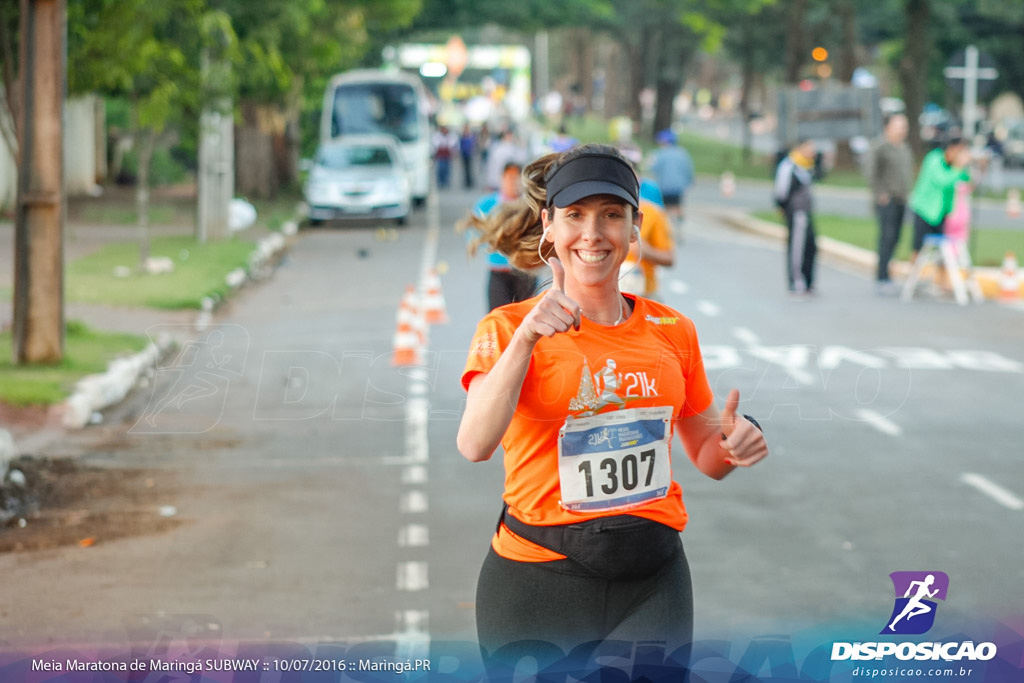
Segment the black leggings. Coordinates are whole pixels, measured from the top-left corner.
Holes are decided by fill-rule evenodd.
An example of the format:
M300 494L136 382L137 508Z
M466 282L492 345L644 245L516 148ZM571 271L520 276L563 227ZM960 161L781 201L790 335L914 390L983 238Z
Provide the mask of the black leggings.
M537 563L520 562L501 557L491 548L482 566L477 587L476 612L478 636L484 660L491 674L495 668L505 670L527 655L549 661L561 653L570 654L578 645L604 640L665 642L665 653L673 654L691 642L693 624L692 589L688 564L681 548L655 575L643 579L611 581L597 576L571 560Z

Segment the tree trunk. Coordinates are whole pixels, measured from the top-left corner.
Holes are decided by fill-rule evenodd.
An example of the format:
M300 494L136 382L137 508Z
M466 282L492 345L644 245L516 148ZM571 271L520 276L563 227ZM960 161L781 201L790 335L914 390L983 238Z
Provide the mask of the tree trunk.
M790 4L787 19L786 53L785 58L785 83L790 85L799 83L803 66L806 60L806 44L804 38L805 29L804 22L807 6L807 0L793 0Z
M149 206L149 180L150 168L155 142L155 134L153 130L147 128L137 131L135 138L138 142L138 171L136 191L137 233L139 245L139 271L146 272L146 262L150 257Z
M275 106L243 101L241 105L242 123L235 129L235 189L239 195L251 198L274 198L283 186L290 184L297 178L297 151L299 143L296 129L287 112Z
M579 82L583 113L589 113L593 110L594 94L594 60L595 52L593 46L594 38L590 30L581 29L577 37L579 42L578 47L580 55L579 68Z
M0 58L2 58L2 70L5 104L7 111L0 118L0 130L2 134L3 141L16 164L19 158L18 153L18 141L17 118L16 114L19 110L20 105L18 97L20 90L19 74L14 70L17 63L10 35L7 29L7 8L0 2Z
M754 44L751 34L757 29L753 24L754 19L750 17L742 21L741 30L743 34L743 52L741 60L741 94L739 103L741 118L741 134L742 158L745 162L749 162L752 154L751 117L751 105L750 101L756 69L755 65Z
M905 11L906 34L903 55L899 63L899 74L909 126L908 141L918 162L924 156L924 145L920 135L919 117L925 103L928 66L928 57L931 51L931 34L929 28L931 17L929 0L906 0Z
M643 110L641 100L641 94L647 83L647 51L651 45L652 33L650 26L645 25L640 28L639 35L633 36L632 32L627 32L623 43L627 51L629 62L629 116L635 122L641 122L643 118ZM635 40L629 40L631 36Z
M670 128L673 122L675 99L683 85L685 66L692 52L692 39L679 24L670 24L662 30L658 48L660 57L657 76L655 113L653 130L658 131Z
M64 194L63 111L66 76L66 6L64 0L21 0L20 88L17 128L19 132L18 184L15 226L12 344L14 361L19 364L60 362L64 355L64 281L63 236L66 206Z
M851 84L854 72L857 66L857 59L856 55L857 43L856 18L854 0L839 0L834 10L839 15L842 31L842 47L839 57L838 79L845 85ZM837 141L835 164L837 168L854 169L856 164L849 140L845 139Z

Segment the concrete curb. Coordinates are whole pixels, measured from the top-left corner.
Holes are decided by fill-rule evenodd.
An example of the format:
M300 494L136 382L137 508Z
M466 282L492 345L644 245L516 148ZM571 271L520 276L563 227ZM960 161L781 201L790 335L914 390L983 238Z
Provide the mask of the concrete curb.
M78 382L72 395L64 401L61 407L63 426L70 429L80 429L93 422L98 412L122 401L145 375L154 373L158 362L171 349L176 345L176 341L168 337L152 343L139 353L112 361L104 373L86 376ZM297 223L288 222L281 233L271 233L259 241L250 257L248 269L238 269L226 275L226 281L234 291L246 282L266 277L281 254L288 246L286 235L294 235L297 230ZM201 310L197 315L197 329L204 330L208 326L215 304L212 300L205 299ZM0 458L0 470L4 464Z
M785 227L750 215L741 211L725 209L702 209L707 213L718 218L734 228L784 242L787 236ZM819 251L859 268L870 274L874 273L877 266L877 256L875 252L826 237L819 237L817 241ZM1002 284L1003 275L1000 269L989 267L974 267L973 273L987 299L998 300L1002 297ZM909 262L893 262L892 271L903 278L909 273L910 266ZM1018 298L1024 297L1024 277L1019 277Z
M18 457L19 453L18 449L11 434L6 429L0 428L0 487L1 489L6 479L10 462Z
M169 341L163 344L152 343L141 352L128 357L116 359L110 363L106 372L87 376L77 383L73 395L63 402L62 423L66 428L75 429L83 427L91 422L95 413L123 400L147 370L154 367L167 349L173 345Z

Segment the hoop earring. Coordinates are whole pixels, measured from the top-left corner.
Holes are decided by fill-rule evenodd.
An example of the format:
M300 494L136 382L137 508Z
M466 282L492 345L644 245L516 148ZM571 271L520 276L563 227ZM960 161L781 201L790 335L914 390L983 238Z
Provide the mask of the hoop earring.
M539 239L537 248L538 254L539 259L546 265L550 268L550 262L543 256L542 249L543 245L546 241L546 237L550 230L550 228L545 228L540 239Z

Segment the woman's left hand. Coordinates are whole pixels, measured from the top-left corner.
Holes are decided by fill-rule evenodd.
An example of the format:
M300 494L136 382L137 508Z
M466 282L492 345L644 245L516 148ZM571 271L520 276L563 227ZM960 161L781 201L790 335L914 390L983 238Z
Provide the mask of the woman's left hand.
M726 451L725 463L732 466L749 467L757 463L768 455L768 448L763 433L751 422L741 415L736 414L740 396L738 389L732 389L726 401L725 407L721 415L721 423L722 433L725 438L720 441L720 447Z

